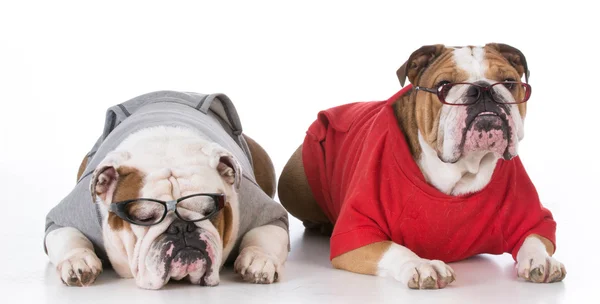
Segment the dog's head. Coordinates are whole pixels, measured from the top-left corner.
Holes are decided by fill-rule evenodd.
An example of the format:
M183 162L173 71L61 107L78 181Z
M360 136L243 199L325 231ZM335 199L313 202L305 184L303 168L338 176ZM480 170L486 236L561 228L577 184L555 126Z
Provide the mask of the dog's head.
M512 83L521 81L522 76L527 81L529 74L525 57L519 49L503 44L492 43L481 47L447 47L443 45L424 46L414 52L397 73L402 86L407 77L415 88L411 97L416 99L415 112L418 131L423 141L436 151L442 162L453 163L472 153L491 153L508 160L517 155L518 142L524 137L523 122L526 111L526 103L517 103L527 99L531 91L527 85ZM444 103L440 99L438 91L445 97ZM448 85L446 84L471 83L460 85Z
M232 155L220 146L204 141L162 143L151 140L138 140L138 143L125 143L106 157L96 169L92 177L91 190L95 203L100 204L104 218L103 233L107 252L116 271L123 276L134 276L139 287L151 289L159 289L171 279L180 280L185 278L194 284L214 286L219 283L219 270L234 244L237 233L237 210L238 198L235 188L240 184L241 172L240 165ZM180 202L168 212L162 221L152 226L143 226L123 219L122 214L116 213L116 203L144 198L166 201L173 207L174 200L198 193L211 193L224 194L220 211L214 213L215 199L205 196L194 197ZM159 221L166 209L156 202L140 201L126 205L122 210L132 219L140 223ZM215 215L203 221L191 222L180 219L199 219L211 213Z

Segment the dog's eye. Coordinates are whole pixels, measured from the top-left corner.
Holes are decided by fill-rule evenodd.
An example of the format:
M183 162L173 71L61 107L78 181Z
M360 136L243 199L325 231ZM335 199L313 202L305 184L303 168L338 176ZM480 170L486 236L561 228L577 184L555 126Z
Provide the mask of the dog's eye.
M199 213L203 215L204 216L208 216L214 214L216 210L216 206L213 205L215 204L210 204L210 205L203 207Z
M198 221L216 213L217 208L216 203L211 197L205 196L198 196L196 197L191 197L181 201L177 206L177 212L180 218L189 221Z
M125 214L129 220L135 224L148 225L156 223L161 220L166 210L162 204L153 201L145 200L138 200L128 204L125 210Z
M438 93L442 95L444 99L446 98L449 93L452 86L449 86L450 82L446 80L441 80L443 81L439 81L436 85L436 89L438 90Z
M152 223L156 221L156 217L151 215L147 216L131 216L134 221L141 223Z
M446 80L441 80L443 81L439 81L436 85L436 88L440 88L442 86L450 83L450 82Z
M514 82L515 82L515 79L509 78L505 79L504 80L504 84L503 84L508 90L512 91L515 87L516 86Z
M135 212L131 212L128 214L130 219L134 220L135 222L144 224L153 223L157 221L161 216L162 215L157 212L147 211L139 211Z

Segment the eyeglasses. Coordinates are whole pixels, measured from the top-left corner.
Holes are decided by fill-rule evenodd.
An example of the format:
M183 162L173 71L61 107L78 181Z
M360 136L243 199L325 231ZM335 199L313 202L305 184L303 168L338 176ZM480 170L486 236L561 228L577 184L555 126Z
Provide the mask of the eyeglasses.
M177 217L186 222L199 222L210 218L224 208L225 202L225 195L216 193L201 193L182 197L178 199L169 201L163 201L155 199L143 198L128 200L110 204L109 210L124 220L135 225L146 226L150 226L155 225L163 221L169 211L174 211Z
M513 81L500 82L487 86L470 83L446 83L437 87L436 89L416 86L415 90L436 94L438 98L443 104L452 105L470 105L474 104L480 100L485 93L489 94L494 102L502 104L517 104L526 102L531 97L531 88L530 84Z

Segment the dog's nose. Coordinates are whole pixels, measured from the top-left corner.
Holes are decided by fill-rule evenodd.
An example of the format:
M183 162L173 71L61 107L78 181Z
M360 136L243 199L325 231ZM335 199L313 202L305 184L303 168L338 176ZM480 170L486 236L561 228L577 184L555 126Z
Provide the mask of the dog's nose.
M195 224L191 222L187 222L180 220L176 220L167 228L167 233L172 234L176 234L193 232L197 228Z
M493 99L490 90L484 92L480 90L479 94L479 100L475 103L470 106L478 111L476 112L481 112L492 111L499 106L495 103ZM478 81L473 84L483 87L489 88L490 84L484 81ZM469 89L476 89L474 86Z

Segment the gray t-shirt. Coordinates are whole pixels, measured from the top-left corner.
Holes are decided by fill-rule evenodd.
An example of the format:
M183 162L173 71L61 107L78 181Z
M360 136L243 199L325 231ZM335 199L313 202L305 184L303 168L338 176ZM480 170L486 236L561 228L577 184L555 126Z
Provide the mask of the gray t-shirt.
M109 152L114 150L120 143L132 133L145 128L156 126L173 126L193 129L210 141L216 142L234 155L242 167L243 177L238 191L239 199L240 224L237 242L229 260L236 255L242 236L253 228L269 224L276 225L288 231L288 220L286 210L262 191L256 182L252 166L252 158L247 144L243 136L241 123L231 100L223 94L214 94L208 95L186 92L160 91L143 95L107 109L104 131L87 156L88 162L83 174L72 191L56 206L48 213L46 221L46 235L52 230L62 227L73 227L79 230L93 243L96 253L105 263L109 263L103 244L101 224L102 217L97 206L92 200L90 189L90 181L93 171Z

